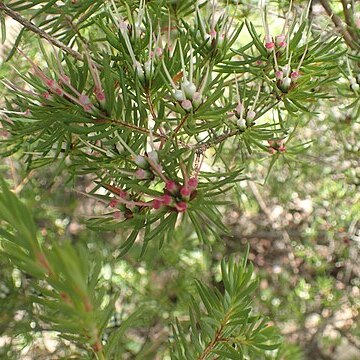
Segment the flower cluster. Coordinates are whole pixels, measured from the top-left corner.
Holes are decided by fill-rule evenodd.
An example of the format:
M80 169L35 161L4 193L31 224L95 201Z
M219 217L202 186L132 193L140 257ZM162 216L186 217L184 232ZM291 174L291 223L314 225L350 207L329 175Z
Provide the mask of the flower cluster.
M59 71L54 71L57 77L57 80L49 77L30 59L21 51L19 51L28 61L31 65L34 72L42 82L47 90L41 94L41 97L46 100L51 100L53 95L66 98L68 100L82 107L84 111L92 113L95 108L88 95L78 91L71 83L69 76L66 75L60 61L56 55ZM96 67L90 57L86 54L91 76L95 85L93 92L100 105L104 106L105 102L105 94L101 84L100 77Z
M137 197L134 195L130 195L129 191L117 188L110 185L102 185L108 190L114 194L114 196L108 204L109 207L116 209L112 214L115 219L127 219L132 218L134 213L137 213L146 208L157 210L165 210L165 212L175 211L179 213L184 213L188 208L188 203L195 198L197 193L198 181L196 177L193 177L189 179L184 179L183 185L173 180L167 180L164 187L163 192L160 196L154 197L148 201L143 201L133 200Z
M239 85L236 78L235 78L236 82L236 89L237 101L237 105L234 111L235 116L237 119L236 124L238 128L242 131L245 131L246 129L254 124L254 120L256 116L256 114L255 110L259 97L261 87L259 85L257 93L253 102L251 106L247 108L246 108L244 104L241 100L239 90Z
M172 95L176 102L180 104L181 108L188 112L199 107L201 105L203 96L202 95L204 89L208 78L209 72L208 68L206 72L202 82L201 86L197 86L194 82L194 61L193 50L191 46L190 47L189 72L187 72L184 59L183 52L181 45L179 47L180 51L180 55L182 67L182 80L180 84L180 87L176 85L167 68L163 61L163 65L164 71L173 90Z
M274 62L273 62L275 81L279 90L284 93L288 93L295 85L300 76L300 69L307 53L307 45L302 57L296 68L291 66L292 55L289 49L290 41L289 37L290 29L287 29L289 17L291 12L291 4L287 15L283 29L280 35L275 36L275 40L270 34L269 27L267 22L265 9L262 9L263 19L263 23L265 35L264 45L269 55L273 55ZM286 65L281 66L279 64L279 58L285 56Z
M286 151L286 147L284 141L285 140L270 140L268 141L269 145L269 150L270 154L274 154L278 152L283 153Z

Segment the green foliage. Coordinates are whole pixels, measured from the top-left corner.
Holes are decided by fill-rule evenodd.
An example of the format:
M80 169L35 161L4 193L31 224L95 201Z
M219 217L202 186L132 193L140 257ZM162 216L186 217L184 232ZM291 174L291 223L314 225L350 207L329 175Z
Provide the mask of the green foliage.
M253 278L253 266L247 266L247 255L239 265L235 263L233 255L228 261L222 260L221 265L222 281L224 289L222 294L217 288L212 289L198 281L196 283L197 292L201 302L193 298L191 300L189 324L185 326L178 321L174 331L174 343L171 355L173 359L221 359L260 358L264 350L273 350L279 347L279 339L276 332L265 320L253 315L250 305L251 301L251 295L258 285Z

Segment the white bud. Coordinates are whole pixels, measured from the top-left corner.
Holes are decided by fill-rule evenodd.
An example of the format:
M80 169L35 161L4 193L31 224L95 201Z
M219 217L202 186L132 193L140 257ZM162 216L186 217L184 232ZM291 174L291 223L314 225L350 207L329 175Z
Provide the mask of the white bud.
M122 144L118 143L115 145L115 146L118 152L121 153L124 151L124 148Z
M149 59L146 63L145 61L144 67L146 78L149 79L151 78L152 66L152 64L150 60Z
M186 80L182 84L182 88L184 92L186 97L191 100L192 100L195 92L196 92L196 88L195 84Z
M238 128L242 131L245 131L247 127L246 125L246 121L243 119L239 119L237 120L237 124Z
M291 79L289 77L285 77L282 81L281 83L284 88L284 89L288 89L290 87L291 83Z
M144 72L140 63L136 61L135 68L137 75L142 82L144 79Z
M174 98L178 101L182 101L185 100L185 97L182 90L175 90L173 94Z
M109 150L106 151L106 156L112 158L115 156L114 153Z
M353 91L358 92L360 88L360 85L356 83L352 83L351 86L350 86Z
M155 151L150 151L148 154L149 159L153 161L154 163L158 163L159 161L158 155L157 151L153 150Z
M290 75L291 69L289 65L287 63L286 65L282 67L283 74L286 78L287 77Z
M349 80L350 84L355 84L356 82L356 78L354 77L350 77Z
M139 167L143 169L149 168L148 167L149 165L147 161L144 156L138 155L136 155L134 159L135 164Z

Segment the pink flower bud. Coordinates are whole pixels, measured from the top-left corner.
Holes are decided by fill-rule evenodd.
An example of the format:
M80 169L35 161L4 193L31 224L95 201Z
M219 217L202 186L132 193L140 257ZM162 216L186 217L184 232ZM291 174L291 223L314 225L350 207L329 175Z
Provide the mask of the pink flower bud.
M64 95L63 94L63 90L59 87L58 86L55 90L54 88L55 93L60 96Z
M80 95L78 99L81 104L83 105L87 105L91 103L89 97L87 95L81 94L83 95Z
M177 192L178 188L177 184L174 181L170 180L166 182L166 187L165 185L166 190L170 192L170 193L174 193Z
M172 205L174 201L173 202L173 198L170 195L166 194L164 194L161 198L161 200L163 204L163 205L168 206Z
M277 151L273 148L271 146L269 149L269 153L272 154L273 154Z
M190 178L188 181L188 186L190 189L192 191L196 189L198 185L198 181L197 178L193 177L194 178Z
M235 113L238 115L240 115L243 110L243 104L241 102L236 106L235 111Z
M152 177L152 173L143 169L138 169L135 173L135 177L140 180L150 179Z
M285 42L286 45L285 38L286 40L286 36L283 34L279 34L281 35L276 36L275 41L276 45L280 47L284 47L282 46Z
M248 112L246 118L248 120L252 120L254 119L256 115L255 111L251 110L249 111Z
M291 74L291 78L294 82L295 81L299 78L299 72L297 71L293 71Z
M123 218L122 217L122 213L121 211L117 211L113 213L113 218L118 220L119 219Z
M182 108L187 111L190 111L192 109L192 105L191 101L186 99L187 100L183 100L181 103Z
M162 205L162 202L158 199L154 199L152 202L152 208L157 210L158 208L159 210Z
M10 134L9 133L8 131L4 130L0 130L0 136L4 138L8 138Z
M215 38L217 34L218 33L214 30L216 29L212 29L209 33L209 35L213 38Z
M120 190L119 195L120 197L124 199L128 197L128 193L126 191L122 190Z
M163 55L163 49L159 47L157 47L156 50L156 54L159 58L160 57Z
M284 144L281 144L279 147L279 151L283 153L284 152L286 151L286 148Z
M188 199L189 198L191 194L191 190L187 187L185 187L185 186L181 188L180 192L181 196L185 199Z
M68 76L64 75L62 75L60 79L63 83L68 84L70 84L70 78Z
M187 209L187 204L184 202L180 202L176 204L175 207L178 212L185 212Z
M55 80L51 79L48 79L46 82L46 84L49 88L54 89L55 89L57 85Z
M283 72L279 70L275 72L275 78L278 80L282 80L283 78Z
M116 199L112 199L109 204L109 207L115 208L117 206L118 202L118 200Z
M273 42L269 42L265 43L265 45L266 49L271 51L274 47L275 46Z
M105 94L102 90L98 89L95 90L95 95L97 99L99 102L103 102L105 99Z
M198 107L201 103L202 99L202 97L201 93L197 92L195 92L193 96L192 105L193 103L194 107Z
M51 99L51 96L49 92L46 92L41 95L47 100Z

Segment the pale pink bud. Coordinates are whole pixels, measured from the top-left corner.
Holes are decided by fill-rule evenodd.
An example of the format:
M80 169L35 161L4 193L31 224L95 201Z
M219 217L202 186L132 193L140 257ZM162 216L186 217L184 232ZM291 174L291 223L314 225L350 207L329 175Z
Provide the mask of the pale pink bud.
M275 41L276 45L279 46L280 46L280 43L283 43L285 41L286 37L284 34L279 34L281 35L276 36Z
M61 79L62 82L66 84L70 84L70 78L68 76L64 75L62 75L60 79Z
M294 82L295 81L299 78L299 72L297 71L293 71L291 74L291 78Z
M113 213L113 218L119 220L117 219L121 219L122 215L122 212L121 211L117 211Z
M243 105L241 102L236 106L235 111L237 115L240 115L243 110Z
M137 169L135 173L135 177L140 180L150 179L152 177L152 173L143 169Z
M275 72L275 78L278 80L282 80L283 78L283 72L279 70Z
M248 120L252 120L254 119L256 115L255 111L251 110L247 113L246 119Z
M213 38L215 38L217 34L218 33L214 30L216 29L212 29L209 33L209 35Z
M286 150L286 148L284 144L281 144L279 147L279 151L281 152L285 152Z
M81 94L83 95L80 95L78 99L81 104L83 105L87 105L91 103L89 97L87 95Z
M274 47L275 46L273 42L269 42L265 43L265 45L266 49L271 51Z
M187 100L183 100L181 103L182 108L186 111L190 111L192 108L192 103L191 101L186 99Z
M269 149L269 153L272 154L273 154L277 151L273 148L271 146Z
M156 54L159 58L160 57L163 55L163 49L159 47L157 47L156 50Z
M193 98L192 102L195 107L197 107L201 104L202 98L202 97L201 93L197 92L195 92L193 96Z

